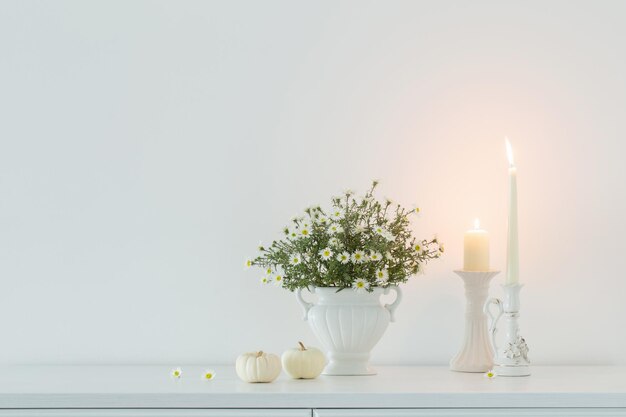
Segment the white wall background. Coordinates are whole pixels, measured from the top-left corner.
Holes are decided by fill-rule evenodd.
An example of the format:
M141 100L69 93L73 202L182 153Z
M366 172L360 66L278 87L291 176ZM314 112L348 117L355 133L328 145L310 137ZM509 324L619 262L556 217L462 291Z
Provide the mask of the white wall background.
M620 1L431 1L352 2L248 1L112 1L0 2L0 360L7 363L230 363L239 352L261 348L279 353L299 340L316 344L291 292L258 285L258 274L242 271L243 258L254 253L258 241L274 239L291 215L348 187L362 192L373 177L382 179L381 193L405 204L419 203L424 213L414 229L423 236L437 232L447 246L446 257L405 286L405 299L398 311L398 317L374 352L374 363L445 364L459 346L463 322L463 285L451 271L462 264L462 234L477 215L491 233L493 267L505 266L506 170L503 136L512 138L519 168L522 281L526 283L522 324L535 363L625 363L626 335L624 331L626 278L624 274L626 83L626 2Z

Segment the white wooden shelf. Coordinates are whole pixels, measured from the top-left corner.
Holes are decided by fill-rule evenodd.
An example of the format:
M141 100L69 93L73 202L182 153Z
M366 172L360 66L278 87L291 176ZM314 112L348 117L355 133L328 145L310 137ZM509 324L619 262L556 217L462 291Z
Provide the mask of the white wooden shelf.
M534 367L531 377L486 379L482 374L455 373L443 367L378 367L378 376L352 377L323 376L314 380L292 380L283 375L272 384L248 384L238 380L232 367L215 367L218 376L212 381L203 381L200 377L203 367L183 366L184 377L178 380L170 378L167 366L6 366L0 368L0 416L174 416L295 416L341 417L364 416L450 416L467 415L500 416L585 415L626 416L626 367ZM166 409L184 409L173 414Z

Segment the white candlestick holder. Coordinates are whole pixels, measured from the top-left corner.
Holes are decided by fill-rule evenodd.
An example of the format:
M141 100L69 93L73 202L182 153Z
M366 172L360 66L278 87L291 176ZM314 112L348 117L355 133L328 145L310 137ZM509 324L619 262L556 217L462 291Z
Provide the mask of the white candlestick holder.
M530 362L528 358L528 347L524 338L519 335L519 326L518 322L520 306L520 299L519 295L522 285L518 284L503 285L504 293L504 301L493 297L485 303L484 310L491 320L490 330L493 346L496 353L494 370L497 375L502 376L526 376L530 375ZM499 347L496 342L497 324L504 315L505 337L505 341L503 345ZM494 316L490 310L491 305L497 306L497 314Z
M466 299L465 328L463 341L460 351L450 360L450 370L465 372L486 372L492 368L494 354L488 331L487 318L483 308L488 295L490 281L500 271L471 271L457 270L453 271L462 278L464 282Z

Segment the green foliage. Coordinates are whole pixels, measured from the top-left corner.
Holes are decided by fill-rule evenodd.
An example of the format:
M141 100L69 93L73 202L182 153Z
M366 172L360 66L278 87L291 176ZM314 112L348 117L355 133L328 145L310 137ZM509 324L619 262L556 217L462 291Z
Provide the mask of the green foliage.
M407 210L388 200L381 202L375 199L373 194L378 182L374 182L363 198L357 198L349 190L342 196L332 198L332 208L327 211L318 206L307 208L304 215L293 219L291 225L283 230L285 236L266 247L259 247L260 254L256 258L246 261L246 265L262 267L264 272L263 283L273 282L290 290L309 287L330 287L363 289L371 292L374 287L384 287L406 282L410 276L418 273L429 260L441 257L444 249L437 239L419 240L412 235L409 218L418 214L420 209Z

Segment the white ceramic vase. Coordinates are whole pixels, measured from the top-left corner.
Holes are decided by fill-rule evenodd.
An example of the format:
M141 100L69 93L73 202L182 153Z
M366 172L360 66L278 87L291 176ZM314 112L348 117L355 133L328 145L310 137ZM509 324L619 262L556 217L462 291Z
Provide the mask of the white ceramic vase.
M304 320L308 321L314 333L328 352L329 362L323 371L324 375L373 375L377 373L369 365L370 352L383 335L390 321L394 321L394 312L401 300L401 290L396 286L385 288L375 288L373 292L357 291L346 289L339 291L335 288L329 287L324 288L318 287L308 291L318 296L317 304L309 303L302 298L302 289L297 290L296 295L298 301L304 309ZM397 295L394 303L382 305L380 299L381 295L387 294L392 290L396 291Z

